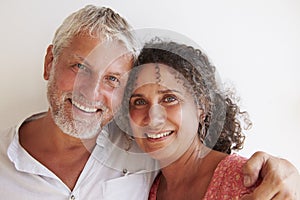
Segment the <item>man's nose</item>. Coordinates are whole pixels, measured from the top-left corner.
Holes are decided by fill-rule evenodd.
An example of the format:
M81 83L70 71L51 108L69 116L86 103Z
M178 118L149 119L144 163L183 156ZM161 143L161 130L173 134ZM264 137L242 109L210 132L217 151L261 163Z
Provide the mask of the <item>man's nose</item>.
M158 104L155 104L154 106L153 104L149 110L149 117L150 119L149 126L153 128L158 128L164 125L166 120L167 115L164 107Z
M103 85L102 77L100 76L93 76L95 77L90 77L84 80L78 80L81 82L77 84L82 85L77 88L80 88L80 93L87 99L91 101L103 101L104 92Z

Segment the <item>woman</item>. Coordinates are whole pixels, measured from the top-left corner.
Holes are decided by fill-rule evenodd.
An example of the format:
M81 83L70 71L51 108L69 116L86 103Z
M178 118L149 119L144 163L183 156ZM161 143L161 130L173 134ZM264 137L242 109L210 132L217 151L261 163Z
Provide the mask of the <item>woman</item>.
M149 199L234 199L252 191L243 186L242 174L241 169L246 160L236 154L230 155L231 150L241 150L244 140L244 136L241 131L240 118L248 125L251 124L245 112L240 112L239 108L232 100L232 93L223 92L216 80L215 69L210 63L205 55L199 50L172 42L164 42L155 40L145 45L128 80L127 91L124 97L122 112L127 112L129 125L126 132L132 134L140 148L158 161L161 167L161 172L156 178L152 186Z

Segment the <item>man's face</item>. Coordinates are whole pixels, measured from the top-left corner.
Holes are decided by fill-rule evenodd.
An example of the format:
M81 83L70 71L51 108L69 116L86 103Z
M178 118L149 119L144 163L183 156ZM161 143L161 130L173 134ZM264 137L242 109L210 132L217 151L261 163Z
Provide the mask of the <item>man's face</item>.
M48 100L50 104L50 108L54 121L63 132L72 136L83 139L95 137L101 128L110 121L121 100L127 79L127 72L131 69L132 63L132 58L128 53L125 47L116 41L102 42L100 39L92 38L87 35L80 35L72 39L69 46L62 49L58 57L54 59L47 59L52 52L48 50L45 62L45 69L44 76L48 83Z

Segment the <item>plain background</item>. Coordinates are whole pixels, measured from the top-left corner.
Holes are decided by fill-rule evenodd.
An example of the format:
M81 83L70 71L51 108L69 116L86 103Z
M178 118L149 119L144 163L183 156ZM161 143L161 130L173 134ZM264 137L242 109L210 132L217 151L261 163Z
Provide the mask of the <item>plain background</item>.
M16 123L33 113L47 110L46 89L46 83L43 79L43 61L47 45L51 43L55 30L70 13L88 4L103 5L113 8L123 16L136 28L162 28L178 32L194 40L207 54L217 68L223 81L235 87L243 110L248 110L254 127L245 133L247 137L245 147L240 153L248 158L256 150L262 150L274 155L286 158L300 169L299 143L300 127L300 69L300 0L294 0L185 0L153 0L149 1L133 0L108 0L104 1L54 0L50 1L30 0L6 0L0 2L0 95L0 128L3 129Z

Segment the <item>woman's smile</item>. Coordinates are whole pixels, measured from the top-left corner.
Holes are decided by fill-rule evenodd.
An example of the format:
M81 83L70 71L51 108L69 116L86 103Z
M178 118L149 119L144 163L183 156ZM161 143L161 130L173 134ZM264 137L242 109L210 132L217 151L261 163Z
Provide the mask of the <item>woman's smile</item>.
M147 139L151 140L155 140L164 139L164 138L169 136L175 132L173 131L163 131L165 132L155 133L145 133L145 135L147 138Z

